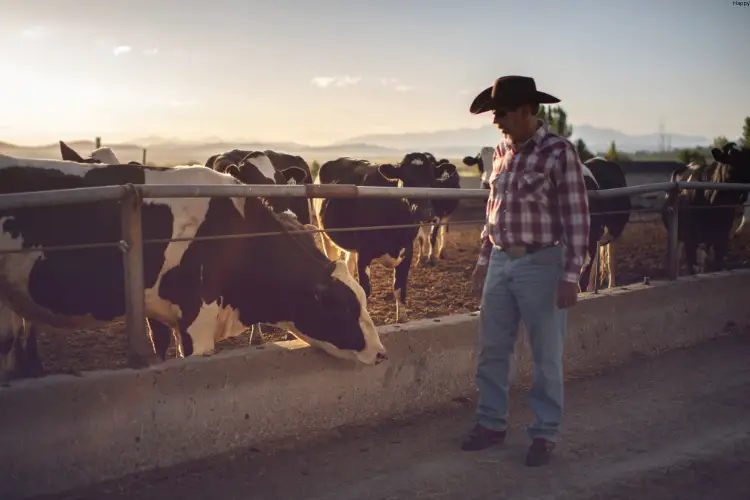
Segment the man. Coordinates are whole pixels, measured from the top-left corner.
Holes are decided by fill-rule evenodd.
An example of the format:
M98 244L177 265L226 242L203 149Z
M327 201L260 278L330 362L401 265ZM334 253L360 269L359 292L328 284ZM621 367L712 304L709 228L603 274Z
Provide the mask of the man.
M580 160L574 147L569 141L549 131L547 125L536 117L540 103L558 103L559 99L537 90L533 78L518 76L507 76L498 79L474 99L469 112L476 114L493 111L495 124L505 135L495 149L481 250L472 278L475 293L481 294L479 329L480 347L477 370L479 396L476 425L460 445L465 450L479 450L504 440L507 428L509 369L521 318L527 329L534 360L533 383L530 393L530 405L538 420L527 429L532 441L526 459L526 466L537 466L547 464L556 442L563 409L563 342L568 308L576 304L579 277L585 254L589 229L588 201Z

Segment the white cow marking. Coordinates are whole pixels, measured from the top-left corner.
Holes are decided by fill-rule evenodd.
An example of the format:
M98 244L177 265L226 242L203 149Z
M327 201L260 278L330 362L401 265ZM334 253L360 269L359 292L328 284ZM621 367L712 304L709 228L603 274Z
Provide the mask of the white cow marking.
M263 175L273 183L275 183L275 169L270 159L265 155L261 155L251 158L247 158L246 161L258 168L262 175Z

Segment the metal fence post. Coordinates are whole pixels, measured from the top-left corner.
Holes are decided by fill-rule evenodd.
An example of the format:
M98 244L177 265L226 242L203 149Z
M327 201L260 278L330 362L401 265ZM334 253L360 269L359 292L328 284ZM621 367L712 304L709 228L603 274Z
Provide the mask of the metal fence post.
M678 233L679 223L679 208L680 204L679 191L675 186L674 195L667 209L668 231L667 265L668 279L675 280L679 277L679 263L680 259Z
M128 183L126 193L121 202L121 218L122 236L124 241L123 252L126 322L126 328L128 339L128 363L131 368L142 368L151 364L156 357L146 333L146 326L144 288L142 222L141 211L142 201L139 193L132 184Z

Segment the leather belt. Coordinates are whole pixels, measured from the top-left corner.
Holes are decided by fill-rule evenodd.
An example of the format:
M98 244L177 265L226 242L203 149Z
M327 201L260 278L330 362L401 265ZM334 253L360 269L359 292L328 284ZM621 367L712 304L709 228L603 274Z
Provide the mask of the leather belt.
M498 245L495 246L500 251L504 252L512 259L516 259L532 254L541 250L555 246L556 246L560 243L556 241L556 242L544 244L516 245L505 247Z

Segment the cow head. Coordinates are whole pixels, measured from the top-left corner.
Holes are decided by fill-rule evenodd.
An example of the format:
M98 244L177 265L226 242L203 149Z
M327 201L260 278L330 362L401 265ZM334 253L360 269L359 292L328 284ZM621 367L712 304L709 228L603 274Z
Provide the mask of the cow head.
M480 175L480 185L482 189L489 189L489 179L492 169L492 162L494 153L494 149L490 147L483 147L477 155L473 156L467 156L462 159L463 163L468 166L476 166L477 170Z
M735 142L728 142L722 149L714 148L711 151L713 158L718 162L726 165L730 167L727 181L731 183L750 183L750 148L746 147L739 147Z
M367 301L363 288L350 274L345 261L329 261L308 234L288 234L275 238L264 238L261 243L252 243L249 238L241 249L235 252L243 256L233 274L234 278L240 280L236 295L232 299L236 303L245 324L257 322L273 323L294 333L298 338L339 358L373 364L385 359L385 349L380 340L378 331L367 310ZM290 231L311 229L315 226L301 224L297 220L272 213L265 208L258 212L258 204L247 201L244 210L244 232L256 232L258 223L266 230ZM263 316L245 317L242 311L262 311ZM248 293L247 285L262 289L262 295Z
M435 187L435 178L434 161L431 161L429 156L423 153L410 153L406 155L398 166L388 165L380 165L379 172L387 179L392 181L397 180L403 187ZM421 222L428 222L433 219L434 213L431 200L423 198L418 198L414 199L408 199L412 213L416 221Z
M322 349L331 355L339 358L356 360L366 364L375 364L385 359L385 349L380 341L379 334L367 310L364 290L351 275L345 262L340 259L325 266L325 271L321 278L314 284L310 300L301 300L295 312L296 318L289 327L294 334L311 345Z
M439 187L460 187L459 183L460 179L456 166L444 159L442 159L435 165L435 173L436 185Z
M244 184L257 185L273 185L301 184L306 176L306 172L299 167L289 167L281 171L276 169L267 155L259 151L250 152L235 149L231 151L211 156L204 165L217 171L231 175ZM266 200L276 213L282 213L290 209L290 203L293 198L282 196L278 197L267 197Z

